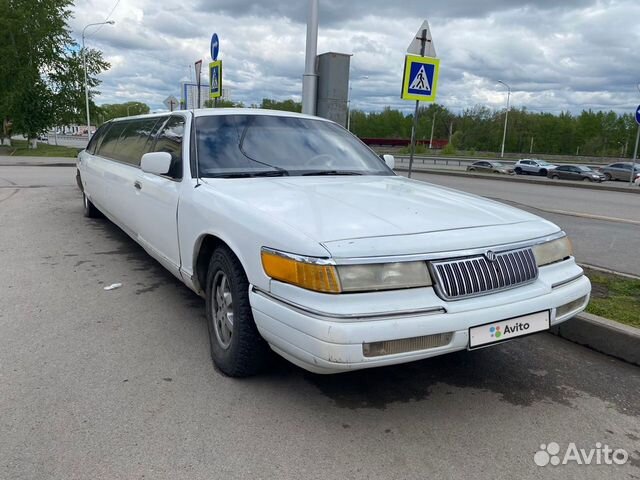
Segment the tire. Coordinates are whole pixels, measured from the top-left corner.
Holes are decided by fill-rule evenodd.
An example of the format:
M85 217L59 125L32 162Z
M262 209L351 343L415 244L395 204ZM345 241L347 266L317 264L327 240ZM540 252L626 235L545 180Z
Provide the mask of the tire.
M514 171L516 175L521 175L523 172L521 167L516 167Z
M550 177L554 180L558 180L559 178L559 176L557 175L553 175Z
M583 177L583 182L593 182L593 180L587 177L585 177L584 179Z
M259 333L254 321L249 300L249 283L241 264L235 255L226 247L219 247L214 252L209 263L206 286L206 313L212 361L226 375L232 377L245 377L254 375L262 371L269 362L270 356L270 349Z
M475 171L475 168L474 167L470 167L466 170L471 171Z
M83 213L85 217L90 218L98 218L103 217L101 213L89 199L85 193L82 193L83 199L83 204L84 208Z
M538 173L538 175L547 177L548 171L545 169L541 169Z
M612 176L608 173L605 173L605 179L606 181L610 181L612 180Z

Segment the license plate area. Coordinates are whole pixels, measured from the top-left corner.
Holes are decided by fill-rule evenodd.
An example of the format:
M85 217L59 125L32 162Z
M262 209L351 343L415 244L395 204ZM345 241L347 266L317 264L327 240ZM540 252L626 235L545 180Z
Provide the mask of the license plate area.
M509 319L497 321L469 328L469 349L481 348L512 339L547 330L550 328L550 311L543 311Z

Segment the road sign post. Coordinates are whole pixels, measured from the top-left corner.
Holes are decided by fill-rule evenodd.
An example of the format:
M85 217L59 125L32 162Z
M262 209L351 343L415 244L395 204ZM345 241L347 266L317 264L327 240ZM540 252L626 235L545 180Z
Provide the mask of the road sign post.
M632 160L630 180L630 184L631 186L634 180L635 164L637 156L640 139L640 106L638 106L635 113L635 119L638 124L638 128L635 145L634 152Z
M405 59L405 66L401 98L407 100L416 100L411 137L410 155L408 177L411 178L416 145L419 110L420 100L427 101L435 101L439 62L436 58L436 53L428 23L425 21L409 46L408 53L413 55L407 55ZM414 54L419 53L419 57Z
M198 60L200 61L195 62L195 72L196 76L197 92L197 107L195 108L201 108L201 76L202 64L202 60Z
M169 96L163 102L166 107L172 112L173 112L175 108L179 105L179 101L173 96Z

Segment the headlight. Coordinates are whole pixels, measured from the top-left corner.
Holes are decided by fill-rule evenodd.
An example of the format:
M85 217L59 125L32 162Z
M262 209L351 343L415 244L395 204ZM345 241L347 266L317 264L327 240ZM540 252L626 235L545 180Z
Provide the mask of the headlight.
M425 262L405 262L378 264L334 266L325 260L311 258L299 257L263 248L261 255L263 267L266 274L273 279L314 291L325 293L358 292L399 289L431 286L432 282Z
M548 242L537 245L533 247L533 250L537 265L542 266L547 265L561 261L573 255L573 250L572 245L568 237L564 235L564 237Z
M399 262L395 263L360 265L346 265L337 267L340 280L344 292L351 292L399 289L430 286L432 282L425 262Z

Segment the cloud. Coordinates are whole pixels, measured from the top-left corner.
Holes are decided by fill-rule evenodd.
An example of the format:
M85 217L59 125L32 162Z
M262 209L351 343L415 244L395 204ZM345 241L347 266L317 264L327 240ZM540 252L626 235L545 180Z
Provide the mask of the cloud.
M636 26L640 13L638 0L542 0L534 1L512 0L459 0L426 2L419 0L392 2L385 0L320 0L320 23L319 52L334 51L353 54L351 75L354 108L377 111L387 105L411 111L412 105L399 99L403 61L406 49L424 17L429 18L442 68L438 101L456 112L480 104L502 109L506 99L505 88L496 82L500 79L512 86L514 106L537 111L580 111L587 108L632 111L640 96L634 86L640 79L637 68L640 63L640 29ZM225 81L233 100L251 105L265 98L300 98L305 44L307 0L184 0L179 3L164 0L121 0L112 16L117 24L87 31L87 46L101 48L114 67L102 76L100 103L142 100L159 109L167 95L179 96L179 81L193 77L193 62L200 58L208 61L210 35L215 30L221 38L220 55L225 65ZM85 24L105 19L114 4L103 0L88 0L77 5L71 25L77 37Z

